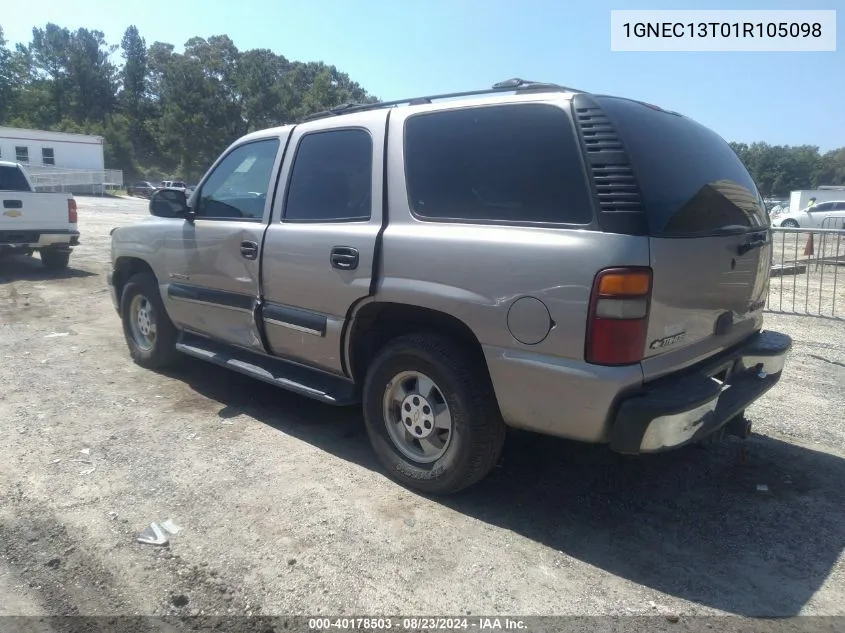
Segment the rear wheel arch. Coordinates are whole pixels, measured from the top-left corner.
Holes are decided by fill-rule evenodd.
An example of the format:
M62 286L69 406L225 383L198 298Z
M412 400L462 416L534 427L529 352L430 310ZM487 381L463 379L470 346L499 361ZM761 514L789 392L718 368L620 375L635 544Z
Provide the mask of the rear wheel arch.
M416 333L432 333L448 338L467 349L477 362L481 363L489 381L489 375L481 344L472 329L462 320L450 314L438 310L410 304L374 301L361 306L354 314L347 336L347 366L352 377L359 385L363 382L369 364L383 347L399 337Z

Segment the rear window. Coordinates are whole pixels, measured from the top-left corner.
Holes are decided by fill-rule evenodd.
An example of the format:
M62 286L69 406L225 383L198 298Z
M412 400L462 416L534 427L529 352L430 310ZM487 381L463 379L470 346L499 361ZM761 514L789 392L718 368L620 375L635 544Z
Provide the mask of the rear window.
M519 104L465 108L412 116L406 121L405 132L406 174L410 206L416 215L426 219L476 222L589 224L592 220L592 209L584 169L571 119L566 112L557 107L543 104Z
M21 191L28 192L30 189L25 177L19 168L8 166L0 166L0 190L11 191Z
M687 118L655 109L634 101L611 97L597 97L596 99L615 126L627 151L639 183L648 219L650 233L655 236L677 237L705 235L734 231L746 231L767 227L769 223L764 203L748 171L727 143L713 131Z

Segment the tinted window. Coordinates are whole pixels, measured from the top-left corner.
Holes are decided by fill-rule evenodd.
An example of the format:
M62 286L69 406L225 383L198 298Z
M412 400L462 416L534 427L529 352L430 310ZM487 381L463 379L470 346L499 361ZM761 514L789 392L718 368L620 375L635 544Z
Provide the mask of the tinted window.
M810 208L811 211L830 211L834 208L832 203L819 203Z
M372 141L370 135L362 130L337 130L304 135L299 144L289 183L283 220L293 222L344 221L369 219L371 212L372 182Z
M586 224L592 220L592 210L580 155L572 123L567 114L557 107L540 104L526 104L461 109L414 116L407 120L405 132L405 158L409 203L416 214L425 218L509 222L541 222Z
M16 167L0 166L0 190L11 191L30 191L29 186L22 172Z
M262 219L274 163L279 146L279 140L274 138L245 144L238 147L231 152L219 163L203 185L200 193L197 213L198 217Z
M684 236L712 234L721 230L737 230L768 226L767 212L755 184L745 167L727 143L713 131L689 119L632 101L610 97L595 98L615 126L628 153L640 185L651 234L659 236Z
M845 202L836 202L834 206L834 210L839 211L845 211Z

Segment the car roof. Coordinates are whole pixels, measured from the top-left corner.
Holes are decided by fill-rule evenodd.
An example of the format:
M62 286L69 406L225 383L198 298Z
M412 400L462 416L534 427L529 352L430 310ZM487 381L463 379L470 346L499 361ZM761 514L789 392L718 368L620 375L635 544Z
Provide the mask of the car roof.
M506 103L521 103L535 101L548 101L551 96L561 100L571 100L574 95L585 92L580 90L546 82L535 82L518 79L512 79L496 84L488 89L442 94L368 104L343 104L334 109L309 115L299 122L252 132L238 139L235 144L251 141L282 136L290 131L294 126L325 120L354 120L354 114L399 108L413 112L435 111L454 108L457 101L462 107Z

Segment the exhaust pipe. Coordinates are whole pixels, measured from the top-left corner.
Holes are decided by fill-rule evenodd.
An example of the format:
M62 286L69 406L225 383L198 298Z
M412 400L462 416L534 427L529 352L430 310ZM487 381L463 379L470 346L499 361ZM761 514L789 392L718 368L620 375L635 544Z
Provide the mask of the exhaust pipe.
M727 434L743 439L747 439L751 435L752 427L752 422L745 417L744 414L740 414L729 421L725 427Z

